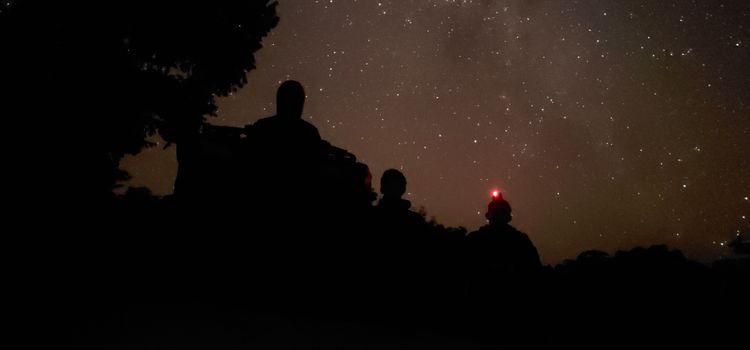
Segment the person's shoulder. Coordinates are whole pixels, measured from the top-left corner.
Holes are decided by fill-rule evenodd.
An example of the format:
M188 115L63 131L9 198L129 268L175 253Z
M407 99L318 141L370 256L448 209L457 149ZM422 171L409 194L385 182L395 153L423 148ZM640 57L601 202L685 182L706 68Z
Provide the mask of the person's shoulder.
M528 240L529 238L527 234L519 230L513 226L507 224L506 231L510 233L514 236L518 238Z
M485 236L490 228L489 229L489 225L485 225L481 227L478 230L470 232L466 237L469 239L476 239L480 237Z
M533 246L533 243L530 238L527 234L519 230L514 227L510 226L511 228L513 239L518 244L520 244L528 246Z
M262 127L274 124L277 122L278 117L274 116L270 116L268 117L262 118L251 125L254 127Z
M303 128L313 131L317 133L318 131L317 127L316 127L311 123L303 119L297 119L301 122L298 124L302 125Z

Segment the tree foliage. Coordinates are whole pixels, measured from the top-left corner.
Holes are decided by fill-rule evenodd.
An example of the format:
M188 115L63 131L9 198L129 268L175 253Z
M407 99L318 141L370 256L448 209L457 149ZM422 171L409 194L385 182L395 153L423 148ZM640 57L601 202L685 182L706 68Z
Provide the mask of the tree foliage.
M167 142L180 142L180 136L199 128L205 117L216 114L215 98L235 91L247 84L246 73L255 67L254 55L262 46L262 39L277 25L276 2L265 0L202 0L189 2L176 0L110 0L92 1L21 2L15 12L6 11L5 17L12 17L6 23L15 38L23 38L13 52L21 52L33 62L26 67L43 75L50 82L34 86L51 97L46 99L51 106L44 111L64 136L66 145L75 145L63 155L76 157L87 168L74 177L100 192L108 192L123 174L117 170L120 159L126 154L133 154L150 145L148 138L158 132Z

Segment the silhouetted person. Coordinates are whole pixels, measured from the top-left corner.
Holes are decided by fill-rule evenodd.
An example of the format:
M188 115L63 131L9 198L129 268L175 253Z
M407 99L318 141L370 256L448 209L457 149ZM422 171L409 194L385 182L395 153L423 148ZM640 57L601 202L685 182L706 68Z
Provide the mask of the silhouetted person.
M381 219L392 222L397 221L402 224L414 229L424 229L421 226L425 224L424 218L420 215L410 210L411 202L402 198L406 190L407 181L403 173L395 169L389 169L384 172L381 178L381 192L383 196L377 204L377 208L380 215Z
M277 115L261 119L248 128L248 137L253 145L259 147L256 151L264 155L274 163L286 164L290 161L301 160L307 160L311 157L318 156L321 148L321 138L316 127L301 118L305 101L305 92L303 86L298 81L291 80L283 82L278 89L276 99Z
M393 300L394 305L402 303L413 305L416 300L423 301L429 287L428 281L429 277L428 270L434 245L430 238L428 225L420 214L410 210L411 202L402 198L406 190L406 178L399 170L389 169L384 172L381 178L381 185L380 190L382 197L375 208L375 224L377 228L374 233L371 249L375 254L372 261L376 263L376 274L381 274L382 284L387 288L382 295L398 296Z
M271 208L268 204L273 203L277 207L287 201L302 188L300 184L313 184L304 187L308 190L315 187L314 177L322 154L322 142L318 131L313 125L302 119L302 114L305 101L305 90L298 81L288 80L279 86L276 99L277 115L261 119L246 128L245 132L247 139L247 159L245 172L249 185L248 191L261 202L259 206Z
M541 269L541 264L537 250L527 235L519 231L508 223L512 220L510 204L499 195L489 203L486 218L490 223L471 233L467 237L467 251L470 262L469 268L470 288L477 294L492 293L497 287L518 288L518 286L505 286L499 285L505 282L517 282L533 275Z

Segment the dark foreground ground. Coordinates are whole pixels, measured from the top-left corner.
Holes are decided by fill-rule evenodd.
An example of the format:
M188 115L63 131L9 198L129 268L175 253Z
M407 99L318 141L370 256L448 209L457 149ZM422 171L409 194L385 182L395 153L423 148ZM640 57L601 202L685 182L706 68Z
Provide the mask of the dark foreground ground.
M366 239L368 230L361 220L317 222L314 227L303 217L250 222L178 214L145 221L120 214L113 218L104 216L79 230L37 239L45 242L20 264L39 265L41 273L24 276L33 291L32 299L45 301L37 319L52 326L75 349L463 349L582 346L586 347L634 346L645 347L709 346L714 349L741 347L750 333L750 259L724 259L709 265L694 262L663 245L610 254L593 251L530 275L508 275L489 271L477 276L475 266L466 265L459 241L432 241L405 249L397 242ZM73 223L53 221L55 225L74 227Z
M59 319L76 349L470 349L567 346L596 347L624 345L643 346L708 346L721 349L745 343L748 335L749 277L748 260L730 260L707 266L676 258L664 246L625 252L616 257L582 257L548 269L536 278L505 280L489 287L492 292L474 293L461 288L410 291L401 285L389 285L401 276L357 275L358 266L320 273L324 267L313 260L295 260L291 265L282 262L295 256L280 256L275 252L261 255L263 261L252 259L241 264L232 258L183 248L183 253L149 258L149 252L135 248L115 253L69 256L79 264L61 263L55 277L54 319Z

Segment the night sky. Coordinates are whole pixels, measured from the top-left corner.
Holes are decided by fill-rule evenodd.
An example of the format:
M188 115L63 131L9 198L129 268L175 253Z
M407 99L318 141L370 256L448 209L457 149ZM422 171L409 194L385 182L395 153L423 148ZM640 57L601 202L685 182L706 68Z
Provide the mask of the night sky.
M240 126L273 114L276 86L287 78L301 81L307 89L308 98L304 117L318 127L323 138L354 153L371 168L375 182L386 168L400 168L408 178L408 197L416 210L422 206L441 223L475 229L485 223L484 214L491 189L502 189L515 210L513 224L532 238L544 262L555 263L589 249L613 250L662 243L681 249L694 259L714 259L727 249L721 245L750 226L750 1L670 1L402 0L281 0L278 10L281 20L256 57L258 68L250 72L247 87L220 102L220 116L209 120L215 124ZM158 194L169 194L176 170L173 147L164 151L158 146L122 162L134 177L132 185L146 185ZM295 185L302 189L316 185L301 178Z

